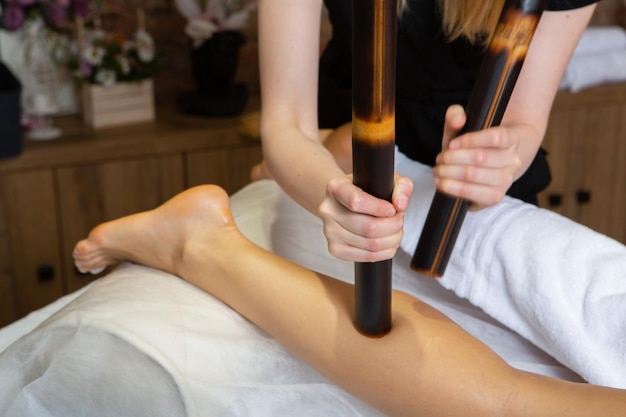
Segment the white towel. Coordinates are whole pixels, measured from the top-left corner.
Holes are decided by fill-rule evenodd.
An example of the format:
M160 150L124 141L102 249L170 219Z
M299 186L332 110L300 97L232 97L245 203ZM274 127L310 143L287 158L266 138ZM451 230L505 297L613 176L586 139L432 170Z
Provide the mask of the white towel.
M575 93L588 88L601 85L626 81L626 47L619 49L606 50L590 53L580 54L572 57L566 69L560 85L560 89L567 89Z
M574 56L611 50L626 48L626 30L619 26L591 26L584 31L574 52Z
M438 282L482 309L497 320L519 333L591 383L622 388L626 388L626 247L619 243L557 214L511 198L506 198L501 203L488 209L468 213L460 233L444 276ZM412 254L419 238L434 191L430 169L397 154L396 163L397 171L411 178L416 186L405 222L405 237L402 243L402 249ZM424 277L416 273L416 279L433 279Z

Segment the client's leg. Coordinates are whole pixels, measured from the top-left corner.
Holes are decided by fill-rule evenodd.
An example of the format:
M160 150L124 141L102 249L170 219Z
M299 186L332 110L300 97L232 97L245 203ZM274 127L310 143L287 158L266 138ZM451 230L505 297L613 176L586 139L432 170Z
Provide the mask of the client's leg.
M186 191L155 210L99 225L87 239L78 243L75 250L76 265L82 270L95 269L123 259L138 262L174 273L217 297L268 332L289 349L329 378L355 395L392 416L566 416L624 416L626 408L626 392L622 391L560 381L513 370L490 350L437 311L406 294L395 292L393 296L393 327L390 333L377 340L358 334L352 323L352 287L342 282L325 277L287 261L256 246L239 233L230 214L227 195L218 187L204 186Z

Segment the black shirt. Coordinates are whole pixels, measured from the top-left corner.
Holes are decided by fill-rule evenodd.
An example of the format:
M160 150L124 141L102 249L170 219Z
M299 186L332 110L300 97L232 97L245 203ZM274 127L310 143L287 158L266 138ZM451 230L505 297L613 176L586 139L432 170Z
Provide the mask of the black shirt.
M463 38L448 42L442 32L441 19L435 0L408 0L408 7L400 17L398 28L396 92L396 143L400 151L410 158L432 166L435 162L436 155L440 152L445 113L451 104L467 104L485 49L482 45L476 45ZM320 59L319 101L319 122L321 128L333 128L351 120L351 73L352 5L351 0L325 0L333 30L333 35ZM544 151L540 150L526 173L509 188L508 194L529 202L536 202L536 194L550 183L550 173ZM565 10L585 6L598 0L549 0L548 10Z

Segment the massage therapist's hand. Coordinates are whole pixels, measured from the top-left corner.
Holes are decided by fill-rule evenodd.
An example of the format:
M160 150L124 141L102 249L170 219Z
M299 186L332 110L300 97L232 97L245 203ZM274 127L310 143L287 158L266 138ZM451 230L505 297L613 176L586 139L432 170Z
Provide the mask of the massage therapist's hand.
M374 197L353 184L352 174L332 179L327 185L325 198L319 207L319 212L324 224L324 232L327 239L330 253L341 259L356 262L374 262L393 258L400 244L403 234L404 213L407 209L410 196L413 190L413 184L408 178L396 175L394 182L394 189L391 202Z
M461 106L455 105L449 108L446 115L442 147L443 151L436 157L436 164L433 170L436 187L442 192L469 200L473 203L474 208L481 208L490 206L500 202L514 181L523 164L518 153L519 137L513 130L503 127L496 127L477 132L473 132L456 137L457 132L464 126L466 119L465 112Z

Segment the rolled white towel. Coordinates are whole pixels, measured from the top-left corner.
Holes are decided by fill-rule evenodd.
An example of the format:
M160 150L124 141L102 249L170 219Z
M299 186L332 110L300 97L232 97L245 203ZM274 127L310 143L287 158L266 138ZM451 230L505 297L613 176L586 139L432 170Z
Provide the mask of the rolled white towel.
M574 52L574 56L617 49L626 48L626 30L619 26L591 26L585 30Z
M438 282L482 309L497 320L520 334L592 383L622 388L626 388L626 246L557 214L508 197L498 205L476 212L469 212L462 227L445 274ZM417 244L434 191L430 170L400 155L396 161L397 171L414 180L415 188L409 209L405 216L405 237L402 243L402 249L412 254ZM416 279L431 279L416 274Z
M577 55L572 58L567 67L560 85L560 89L567 89L575 93L588 88L601 85L626 81L626 48Z

